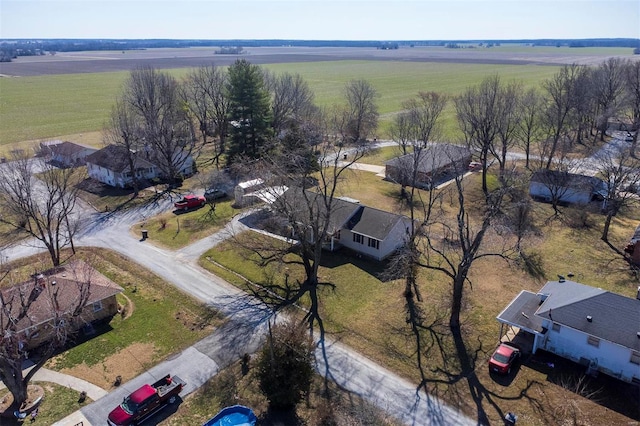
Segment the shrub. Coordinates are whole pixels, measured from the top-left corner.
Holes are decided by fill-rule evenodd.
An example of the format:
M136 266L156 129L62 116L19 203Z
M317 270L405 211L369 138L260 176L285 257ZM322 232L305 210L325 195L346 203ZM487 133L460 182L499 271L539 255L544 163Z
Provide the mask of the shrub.
M313 342L304 326L297 324L281 324L273 327L271 334L259 355L257 369L260 388L269 402L271 408L278 409L291 409L307 395L313 378L313 361L314 347Z

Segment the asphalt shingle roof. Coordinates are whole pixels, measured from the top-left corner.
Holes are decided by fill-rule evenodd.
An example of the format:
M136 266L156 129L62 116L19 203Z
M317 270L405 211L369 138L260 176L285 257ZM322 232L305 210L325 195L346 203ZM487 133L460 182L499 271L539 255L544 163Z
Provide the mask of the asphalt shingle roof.
M81 261L77 261L52 271L48 271L43 274L44 285L37 284L36 278L12 287L2 289L2 295L6 304L10 306L16 318L20 309L20 297L35 298L30 307L28 316L18 322L18 330L22 330L47 321L55 317L54 311L69 312L76 307L80 296L80 289L82 282L90 282L89 293L85 307L124 291L122 288ZM58 305L54 307L53 296L55 292Z
M571 281L550 281L541 289L540 293L549 295L538 310L537 315L544 318L550 318L553 322L570 327L588 334L635 350L640 351L640 339L637 334L640 330L640 300L627 297ZM587 316L592 317L591 321L587 321Z
M129 165L126 153L127 149L125 147L116 145L107 145L107 146L87 156L86 162L97 165L118 173L122 173L128 170ZM151 163L143 158L136 157L135 162L135 168L149 168L155 166Z
M442 143L434 144L429 145L421 151L417 168L419 172L428 173L438 170L450 164L455 163L471 156L470 150L465 147L456 145ZM387 161L385 164L394 167L412 166L414 159L414 154L410 153Z
M328 233L334 233L343 227L352 231L381 241L385 239L393 227L403 216L369 207L334 197L332 201L332 209L329 222ZM294 213L302 223L308 221L309 211L309 204L313 209L313 214L323 213L326 208L323 201L323 196L310 191L305 191L305 195L309 201L304 200L303 195L299 189L291 188L283 194L284 198L275 203L277 209L278 203L287 203L291 206L299 207Z

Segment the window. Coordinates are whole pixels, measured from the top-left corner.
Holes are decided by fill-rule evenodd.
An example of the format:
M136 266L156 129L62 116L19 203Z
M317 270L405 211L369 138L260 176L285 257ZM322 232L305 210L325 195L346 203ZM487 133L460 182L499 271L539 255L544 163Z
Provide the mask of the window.
M553 322L552 329L555 332L559 332L561 328L560 324L554 323Z
M364 238L362 235L354 233L353 236L353 241L357 243L364 244Z
M630 362L634 364L640 365L640 352L632 351L631 353Z
M597 347L599 347L600 339L592 336L589 336L587 342L590 345Z
M374 238L369 238L368 241L368 246L373 248L375 249L379 249L379 240L373 239Z
M98 301L93 303L93 311L96 312L103 310L102 301Z

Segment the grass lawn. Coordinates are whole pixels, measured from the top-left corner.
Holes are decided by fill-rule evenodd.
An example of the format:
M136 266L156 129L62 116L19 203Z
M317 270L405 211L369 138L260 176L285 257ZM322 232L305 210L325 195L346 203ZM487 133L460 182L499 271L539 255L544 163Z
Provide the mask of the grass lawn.
M98 134L87 138L86 133L100 132L108 118L116 97L120 94L128 73L124 72L75 74L0 79L0 91L2 98L0 105L0 146L26 141L36 141L51 138L59 138L99 146L102 141ZM372 61L338 61L334 62L313 62L264 65L269 69L277 73L285 72L298 73L306 80L315 94L318 106L329 106L342 102L342 91L346 83L353 79L362 79L370 81L380 94L378 101L382 121L380 135L384 135L385 129L393 114L401 110L401 103L421 91L435 91L451 95L459 93L469 86L476 84L489 75L500 74L505 81L522 80L525 87L536 86L544 79L551 77L559 68L552 66L498 65ZM452 128L456 124L451 104L447 113L447 124ZM166 70L180 80L186 74L188 69ZM2 151L6 155L7 147Z
M382 147L373 149L365 154L359 161L361 163L377 165L383 166L386 162L390 160L403 154L401 148L398 146L390 146L388 147Z
M148 233L148 240L152 242L171 249L178 249L211 234L225 226L233 216L237 214L240 210L232 208L233 200L225 199L216 203L214 213L208 204L200 208L190 210L186 212L175 212L173 209L151 218L144 222L134 225L131 231L139 235L141 229L146 229Z
M111 387L116 376L121 374L123 383L138 375L169 355L180 351L211 333L223 321L220 316L200 303L169 285L152 273L124 257L108 250L83 248L76 255L83 258L105 276L125 289L118 297L119 304L124 307L123 315L118 315L106 326L97 330L97 334L87 340L79 340L74 346L49 360L45 367L70 374L85 379L107 390ZM15 274L22 268L33 274L33 264L38 262L31 258L17 260Z
M29 417L24 421L20 421L10 418L0 418L0 424L4 426L16 426L29 424L42 425L50 425L56 422L94 401L87 397L84 402L79 403L79 392L70 388L47 382L34 382L32 383L41 386L44 390L44 396L39 406L38 414L36 419L32 424ZM0 393L1 396L7 389L3 389Z
M398 421L376 408L368 404L356 395L351 394L330 384L331 403L323 396L324 384L320 377L316 376L310 390L308 402L302 401L296 408L296 415L283 417L282 414L269 412L267 401L260 391L254 366L255 358L249 365L249 370L243 374L241 365L237 363L227 368L204 384L201 388L187 397L174 414L161 424L168 426L197 425L202 424L215 415L218 411L227 406L239 404L251 407L258 418L258 424L294 426L298 425L317 426L329 424L350 425L367 425L386 426L401 425ZM333 419L338 423L322 421L333 411Z
M588 228L572 229L563 221L551 219L553 212L549 204L534 203L535 232L526 241L524 249L536 268L527 269L519 262L488 258L476 261L469 277L472 284L466 288L464 322L465 342L475 363L480 389L484 399L481 404L491 422L498 422L505 411L515 411L528 424L538 425L561 422L565 415L575 415L579 422L599 424L613 421L620 423L640 415L637 411L614 406L617 395L594 402L582 397L579 393L566 390L558 372L524 363L511 383L493 379L487 372L486 363L498 340L500 327L495 317L522 289L537 291L546 281L556 279L557 274L574 273L577 281L633 297L638 283L624 260L599 239L604 218L598 214L588 214ZM380 280L381 265L340 253L324 255L319 273L322 280L336 284L335 290L326 289L322 295L321 309L325 325L332 335L364 354L417 383L421 377L416 367L415 342L405 323L403 282ZM445 276L422 269L419 279L426 317L422 352L429 391L462 409L474 418L478 415L466 381L460 377L453 342L447 328L449 287ZM217 274L221 270L205 259L211 259L256 283L283 279L283 267L260 268L245 259L241 250L229 241L205 253L202 264ZM378 190L379 205L386 204L388 210L393 210L393 185L387 186L364 172L353 172L359 174L357 180L350 179L343 193L358 199L353 190L365 195ZM609 240L615 247L623 247L640 219L640 211L628 211L613 221ZM472 175L467 182L468 198L479 195L479 175ZM289 279L302 278L302 271L289 267ZM486 242L497 247L501 240L494 235L489 235ZM576 213L567 207L563 216L568 217ZM231 281L242 287L242 281L237 278Z

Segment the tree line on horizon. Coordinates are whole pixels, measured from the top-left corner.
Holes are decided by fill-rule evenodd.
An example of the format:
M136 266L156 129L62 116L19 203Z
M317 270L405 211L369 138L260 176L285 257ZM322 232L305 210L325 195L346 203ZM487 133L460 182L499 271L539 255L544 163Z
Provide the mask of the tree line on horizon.
M0 39L0 62L10 62L20 56L33 56L56 52L108 50L119 51L161 48L218 47L222 49L239 47L277 47L282 46L305 47L369 47L386 50L400 47L435 46L442 46L462 44L497 45L509 43L522 44L533 46L550 46L559 47L566 46L574 48L589 47L622 47L635 48L634 54L640 54L640 39L622 38L562 39L466 40L332 40L256 39L208 40L189 39L189 40L171 39L33 39Z

